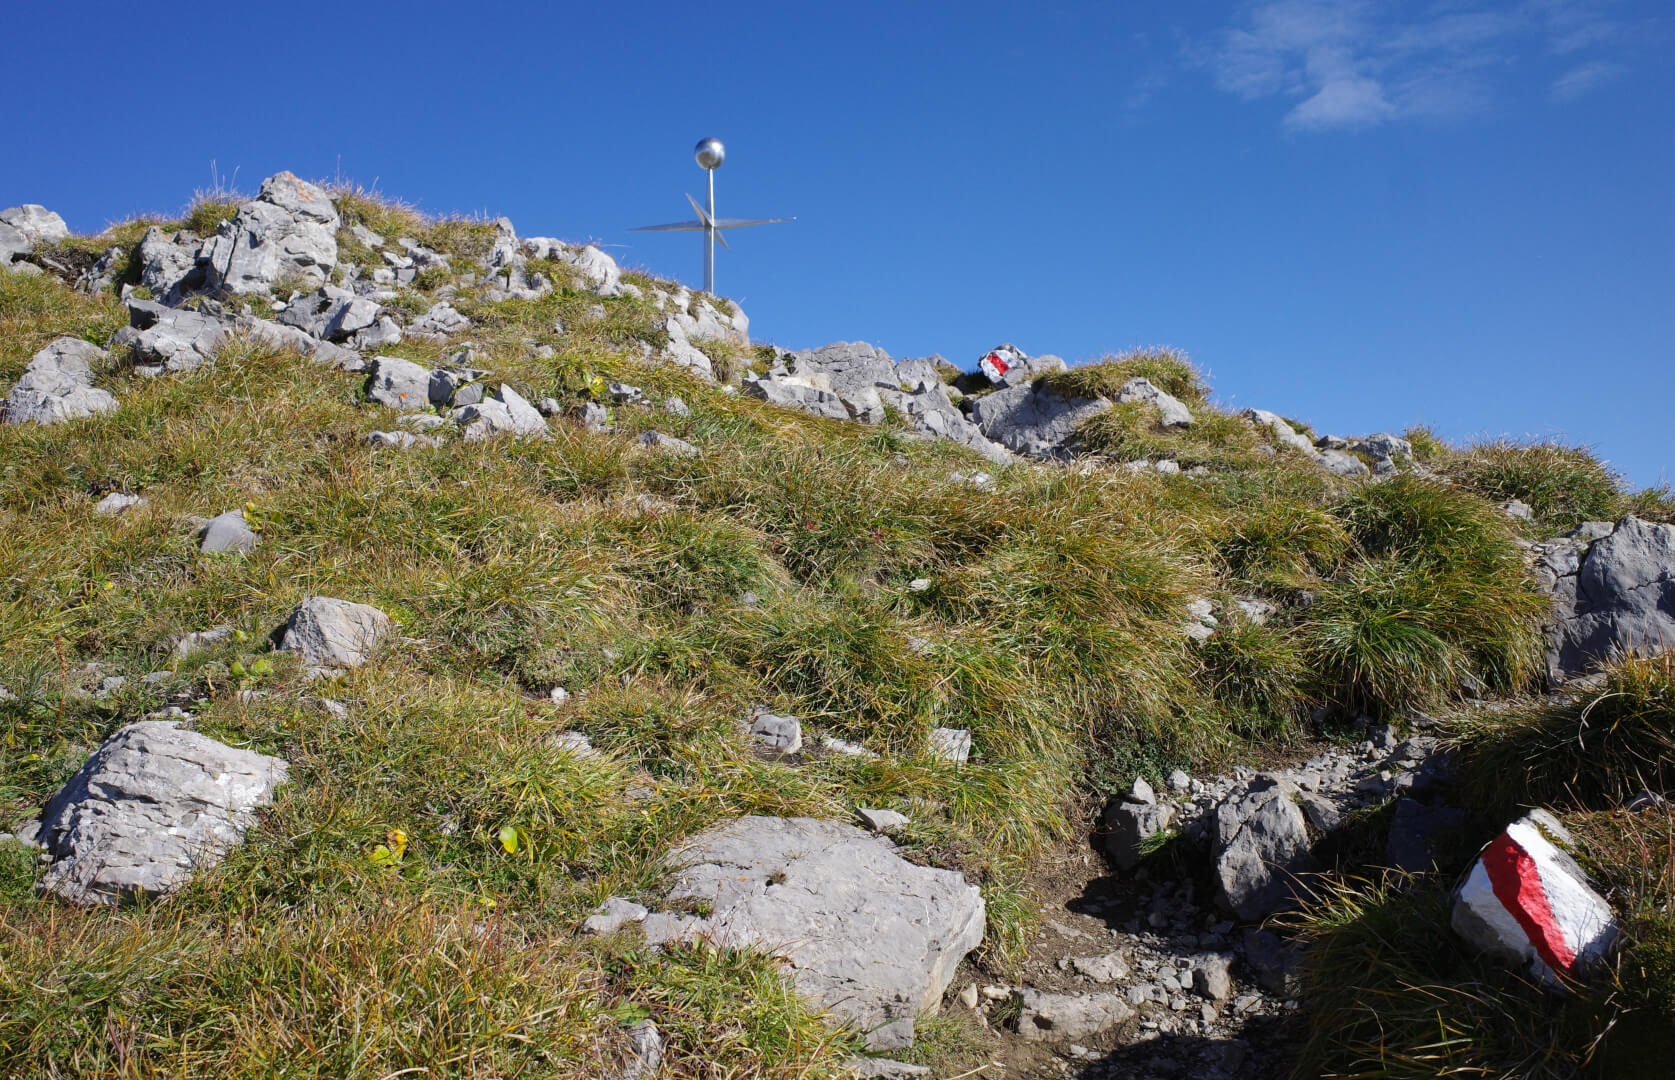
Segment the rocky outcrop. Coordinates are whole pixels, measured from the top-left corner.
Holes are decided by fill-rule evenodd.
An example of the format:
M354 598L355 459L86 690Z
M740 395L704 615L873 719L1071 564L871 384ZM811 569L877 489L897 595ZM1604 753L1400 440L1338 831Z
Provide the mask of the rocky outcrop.
M84 904L107 904L140 896L165 894L183 884L194 870L215 866L255 822L255 810L270 803L274 790L286 778L287 763L275 757L229 747L169 720L132 723L112 735L48 803L39 821L26 829L25 836L43 849L51 862L39 884L41 891Z
M752 816L700 834L674 855L676 869L670 902L703 905L707 916L653 914L642 923L651 942L703 937L718 944L768 949L783 959L799 992L815 1007L866 1032L871 1048L888 1049L911 1044L917 1014L935 1011L959 961L984 938L984 905L978 890L959 873L914 865L899 857L891 841L846 824L810 819Z
M296 276L317 285L325 283L338 259L336 233L341 220L328 192L285 171L265 180L256 198L242 205L235 217L221 226L217 234L204 245L200 254L207 288L235 293L264 292L283 277Z
M1582 673L1603 662L1619 656L1655 654L1675 645L1675 525L1652 523L1630 516L1615 524L1590 521L1565 537L1534 546L1535 577L1555 598L1546 659L1549 677L1554 683Z
M837 342L820 348L793 353L783 351L765 374L745 378L742 387L747 396L833 419L877 423L884 421L887 407L896 409L924 435L952 440L997 463L1012 461L1012 454L991 440L959 409L943 376L946 362L937 358L894 361L886 352L864 342Z
M127 304L131 324L113 336L112 345L128 346L136 363L136 370L145 375L171 374L194 370L212 361L215 354L231 337L230 323L211 313L170 307L151 301L130 300Z
M6 424L56 424L112 411L117 407L116 399L107 391L93 386L93 365L105 359L105 351L79 338L64 336L56 339L36 354L5 400L4 417Z
M1033 457L1059 457L1068 453L1075 432L1082 423L1112 408L1112 403L1104 398L1072 397L1054 388L1045 380L1006 388L974 399L971 414L984 436L1014 452Z
M1053 994L1031 989L1019 991L1019 1007L1018 1032L1024 1039L1032 1041L1064 1041L1098 1035L1129 1020L1134 1015L1123 993L1101 992L1081 994Z

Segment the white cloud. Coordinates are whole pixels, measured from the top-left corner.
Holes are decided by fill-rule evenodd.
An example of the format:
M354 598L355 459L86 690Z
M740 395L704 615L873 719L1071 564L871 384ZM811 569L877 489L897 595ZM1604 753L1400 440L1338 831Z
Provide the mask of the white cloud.
M1296 99L1282 121L1287 129L1302 132L1363 129L1408 118L1460 116L1480 111L1493 102L1496 74L1513 66L1522 50L1568 55L1611 43L1621 36L1596 0L1446 0L1416 18L1394 0L1268 0L1250 6L1238 24L1225 29L1212 49L1198 53L1221 89L1252 101L1267 98ZM1554 100L1571 100L1626 70L1616 62L1593 60L1577 65L1552 86Z
M1554 82L1551 91L1553 101L1564 103L1576 100L1602 85L1612 81L1626 72L1626 68L1616 63L1599 61L1582 64L1568 71Z
M1356 128L1375 125L1383 122L1395 113L1395 108L1386 98L1383 86L1373 78L1348 76L1329 80L1312 96L1294 108L1284 119L1288 127L1301 130L1322 130L1336 128Z

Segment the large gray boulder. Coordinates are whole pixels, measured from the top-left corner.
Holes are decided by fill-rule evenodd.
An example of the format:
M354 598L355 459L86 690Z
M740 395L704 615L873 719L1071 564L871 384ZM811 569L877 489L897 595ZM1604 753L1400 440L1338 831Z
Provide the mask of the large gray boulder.
M880 390L899 390L900 383L894 362L888 353L865 342L838 342L810 350L803 350L782 359L783 369L792 375L819 375L824 377L831 391L845 401L855 419L876 422L883 419L882 406L878 395Z
M1310 868L1309 840L1304 812L1294 798L1299 791L1290 781L1257 781L1244 795L1226 800L1217 808L1214 820L1215 870L1220 897L1228 908L1244 919L1258 920L1292 902L1298 877Z
M1577 535L1569 546L1550 544L1543 547L1555 549L1544 560L1552 570L1568 571L1573 559L1577 569L1572 573L1550 573L1555 605L1547 652L1548 675L1556 682L1581 673L1602 662L1623 655L1651 655L1675 646L1675 525L1654 524L1632 516L1623 519L1606 535L1588 542L1600 529Z
M108 904L139 896L164 894L184 883L195 869L215 866L255 822L255 809L268 804L289 768L282 759L227 746L170 721L145 721L128 725L111 736L48 803L39 822L25 829L52 861L39 885L42 891L84 904Z
M321 188L284 171L265 180L256 199L242 205L234 219L223 223L217 234L202 247L207 287L237 293L265 291L282 277L296 275L316 285L326 282L337 260L336 232L341 221L329 195Z
M278 317L277 322L300 329L315 338L336 343L346 342L359 332L368 330L376 325L382 309L376 301L358 295L348 290L327 284L311 295L296 299Z
M1080 424L1110 409L1113 403L1103 398L1072 398L1054 389L1044 380L999 390L975 399L972 404L972 417L985 437L1016 453L1037 457L1060 456Z
M0 211L0 222L24 234L32 244L55 244L70 238L71 234L62 216L38 204L26 204Z
M587 245L568 253L568 260L588 283L589 290L599 296L608 297L620 295L622 291L621 270L612 257L593 245Z
M393 623L387 615L375 607L328 597L315 596L304 599L290 616L280 642L280 649L295 653L308 663L337 668L357 668L369 659L379 644L393 632Z
M107 391L93 387L93 364L105 358L105 351L79 338L64 336L56 339L36 354L5 400L4 419L9 424L32 423L53 424L113 411L117 406L116 399Z
M703 904L707 917L654 915L644 922L648 940L707 939L724 945L767 949L785 960L799 993L837 1022L847 1022L864 1031L873 1050L910 1045L917 1014L935 1012L960 960L984 938L985 908L978 889L957 872L919 866L902 859L891 842L850 825L812 819L751 816L697 835L673 856L676 873L668 899L678 904Z

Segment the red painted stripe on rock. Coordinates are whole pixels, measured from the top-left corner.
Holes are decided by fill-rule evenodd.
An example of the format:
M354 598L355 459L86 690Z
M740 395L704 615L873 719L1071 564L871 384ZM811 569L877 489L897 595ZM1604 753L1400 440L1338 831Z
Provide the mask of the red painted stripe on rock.
M1504 831L1483 853L1482 860L1495 896L1514 917L1545 963L1554 970L1568 973L1572 971L1576 958L1556 920L1534 859Z
M997 353L991 353L986 359L994 366L999 374L1004 375L1009 371L1010 367Z

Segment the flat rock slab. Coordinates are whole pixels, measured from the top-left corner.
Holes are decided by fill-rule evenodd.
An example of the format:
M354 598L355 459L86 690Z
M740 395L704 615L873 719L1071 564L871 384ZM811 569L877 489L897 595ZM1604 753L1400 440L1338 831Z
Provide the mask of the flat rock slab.
M53 860L39 885L41 890L83 904L111 904L127 898L164 894L184 883L195 869L215 866L255 822L254 809L269 803L276 787L285 779L288 766L282 759L228 746L169 721L144 721L125 726L109 738L47 804L33 838Z
M847 1022L868 1033L868 1046L882 1051L911 1044L916 1014L935 1011L960 960L983 940L986 910L978 889L957 872L913 865L900 857L891 842L850 825L813 819L751 816L698 835L674 855L677 872L669 900L707 904L710 917L671 920L669 937L705 938L723 946L766 948L787 962L798 991L837 1022Z
M1128 1020L1133 1014L1124 994L1113 992L1085 994L1056 994L1025 988L1020 993L1019 1035L1029 1041L1060 1041L1097 1035Z

